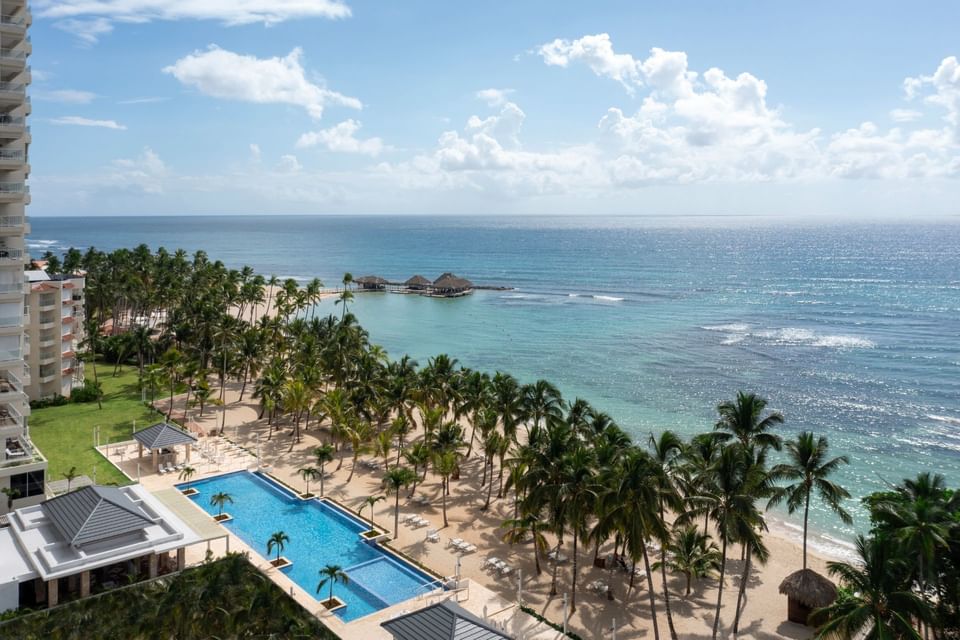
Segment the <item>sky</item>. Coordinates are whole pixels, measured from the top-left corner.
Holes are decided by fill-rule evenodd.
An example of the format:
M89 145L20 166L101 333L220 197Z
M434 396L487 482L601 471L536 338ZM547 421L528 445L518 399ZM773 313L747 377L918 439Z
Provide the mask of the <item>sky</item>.
M960 2L655 3L639 2L385 2L343 0L33 0L30 215L287 214L473 214L898 216L960 216Z

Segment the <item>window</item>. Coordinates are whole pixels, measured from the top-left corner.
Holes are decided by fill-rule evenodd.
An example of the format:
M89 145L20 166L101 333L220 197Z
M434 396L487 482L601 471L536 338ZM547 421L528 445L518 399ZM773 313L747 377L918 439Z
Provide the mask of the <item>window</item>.
M17 492L17 498L24 498L44 494L44 470L40 470L11 476L10 481L11 489Z

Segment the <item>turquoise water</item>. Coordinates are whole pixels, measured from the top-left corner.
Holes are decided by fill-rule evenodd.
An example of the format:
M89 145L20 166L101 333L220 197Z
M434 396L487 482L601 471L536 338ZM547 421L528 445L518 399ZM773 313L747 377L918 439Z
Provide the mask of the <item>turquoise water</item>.
M426 585L436 585L436 579L359 538L359 533L369 528L362 522L331 504L316 500L302 501L280 486L256 474L243 471L178 485L182 488L192 487L201 492L190 498L208 513L215 516L220 510L210 504L211 496L219 492L230 493L234 502L223 509L234 517L224 525L262 556L274 559L276 551L268 555L265 547L273 532L284 531L290 539L281 554L294 564L281 570L297 584L320 601L328 596L329 585L325 585L320 594L315 594L320 578L318 571L328 564L339 564L349 576L349 584L334 584L334 594L346 603L346 607L335 613L347 622L414 597L423 592Z
M524 381L548 377L570 398L580 396L609 413L638 440L667 427L687 435L713 427L716 404L743 389L758 391L786 416L785 437L807 428L828 436L834 453L850 455L851 463L836 478L858 497L926 468L942 473L956 486L960 477L960 223L829 224L754 218L269 217L33 219L32 253L73 244L108 249L139 244L202 250L234 267L247 263L263 273L337 282L344 270L402 280L417 272L433 278L448 269L480 283L514 285L514 292L480 292L468 298L445 300L387 294L361 294L353 308L373 339L396 357L408 352L424 364L429 356L445 351L472 368L509 371ZM823 535L815 545L850 539L853 531L816 503L810 521ZM852 500L857 529L866 526L863 510Z

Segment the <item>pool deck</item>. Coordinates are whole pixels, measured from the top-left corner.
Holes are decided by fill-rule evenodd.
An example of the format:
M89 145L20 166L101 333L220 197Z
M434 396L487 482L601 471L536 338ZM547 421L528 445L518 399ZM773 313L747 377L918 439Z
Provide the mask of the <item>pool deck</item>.
M393 640L391 636L380 624L399 615L428 606L444 599L453 599L469 611L504 629L510 636L532 640L556 640L564 636L516 607L516 585L513 589L514 600L507 599L469 577L465 567L480 558L462 558L460 590L455 591L433 592L391 606L348 623L326 610L311 594L269 563L258 550L253 549L227 528L214 522L203 509L188 499L178 500L178 513L204 537L223 536L223 540L210 543L207 548L197 545L187 550L187 565L198 564L205 559L208 547L214 555L229 551L247 553L252 563L299 603L345 640L360 638L367 640ZM168 499L176 498L174 485L182 482L176 473L158 474L149 470L149 457L138 461L136 443L132 441L101 446L101 453L131 479L136 480L157 496ZM190 482L236 471L257 471L257 458L228 439L213 436L202 439L215 454L211 460L195 457L190 463L196 471ZM399 539L387 544L388 551L407 555L439 575L453 577L457 557L452 550L440 544L425 545L423 529L408 530L402 524ZM392 501L382 501L376 515L378 527L392 523ZM286 483L295 487L301 482L286 469L276 469L265 465L261 470L273 474ZM332 491L340 482L327 481L327 494L347 510L342 491ZM311 490L319 490L319 483L311 483ZM236 436L228 426L226 436ZM265 451L261 451L261 462L266 462ZM348 460L339 474L348 471Z

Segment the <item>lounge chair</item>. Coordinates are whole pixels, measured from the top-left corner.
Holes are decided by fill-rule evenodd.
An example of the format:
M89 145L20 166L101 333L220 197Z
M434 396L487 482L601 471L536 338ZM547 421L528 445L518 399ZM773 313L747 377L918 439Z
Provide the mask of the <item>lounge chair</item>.
M165 472L167 472L166 468L164 464L160 464L157 469L157 472L162 475L167 473Z
M428 529L426 537L427 541L434 542L440 542L440 537L439 532L435 529Z
M453 538L448 541L449 545L459 549L462 544L463 544L463 540L459 538Z
M468 542L464 542L466 543L461 544L458 548L461 552L466 554L476 552L478 548L477 546Z
M503 563L500 569L500 575L506 577L513 573L513 568Z
M498 566L501 561L495 557L489 556L481 562L481 568L499 568Z

